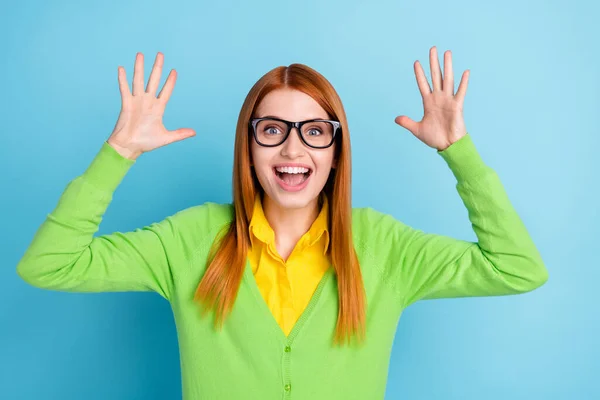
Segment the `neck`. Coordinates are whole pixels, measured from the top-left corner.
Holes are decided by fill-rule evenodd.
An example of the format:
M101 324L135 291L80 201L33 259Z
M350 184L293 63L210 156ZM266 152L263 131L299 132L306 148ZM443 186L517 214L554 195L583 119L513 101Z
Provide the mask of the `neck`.
M296 242L308 231L320 212L319 207L319 197L316 198L305 207L291 209L282 207L265 195L262 202L264 213L267 220L275 233L276 242L284 241L285 242L291 241Z

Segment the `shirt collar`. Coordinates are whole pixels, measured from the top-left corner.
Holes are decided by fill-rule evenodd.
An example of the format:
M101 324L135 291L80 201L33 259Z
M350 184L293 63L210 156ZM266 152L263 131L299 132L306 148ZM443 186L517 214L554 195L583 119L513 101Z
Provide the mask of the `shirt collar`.
M323 255L327 252L330 240L328 225L329 219L329 205L327 195L321 193L322 203L320 212L306 234L302 237L301 241L303 241L302 245L307 246L311 246L318 242L324 236ZM251 244L254 245L254 238L255 238L266 244L270 244L274 245L275 241L275 237L274 232L267 220L262 205L260 194L258 192L255 197L253 212L249 226Z

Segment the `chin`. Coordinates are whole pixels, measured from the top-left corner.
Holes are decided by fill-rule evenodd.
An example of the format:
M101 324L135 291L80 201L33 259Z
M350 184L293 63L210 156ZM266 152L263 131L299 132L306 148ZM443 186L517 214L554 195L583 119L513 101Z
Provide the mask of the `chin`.
M280 207L286 209L301 209L310 206L311 203L317 200L322 189L321 190L317 190L312 187L318 183L313 181L310 185L299 191L286 191L276 182L270 181L267 187L271 188L264 193L276 204Z
M276 192L272 195L268 193L266 193L270 198L274 202L278 204L281 208L290 209L299 209L307 207L311 202L318 198L318 193L314 194L295 192L297 193L291 193L283 192L279 189L275 188Z

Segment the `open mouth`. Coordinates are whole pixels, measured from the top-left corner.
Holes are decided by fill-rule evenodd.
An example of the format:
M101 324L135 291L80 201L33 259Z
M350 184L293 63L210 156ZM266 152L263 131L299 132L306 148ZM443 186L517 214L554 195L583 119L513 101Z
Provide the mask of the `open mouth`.
M312 173L312 169L303 167L274 167L273 170L275 174L279 179L282 182L289 187L298 187L305 183Z

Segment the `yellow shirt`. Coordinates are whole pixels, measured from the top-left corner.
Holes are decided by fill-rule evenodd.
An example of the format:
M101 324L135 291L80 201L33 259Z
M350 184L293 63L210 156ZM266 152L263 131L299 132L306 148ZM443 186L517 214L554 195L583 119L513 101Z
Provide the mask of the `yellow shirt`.
M251 246L248 256L257 284L264 299L276 320L287 337L295 323L307 305L318 284L330 265L330 258L327 250L329 245L328 216L328 205L327 196L323 196L323 205L319 214L309 229L296 244L288 259L284 261L277 251L275 244L275 235L264 214L261 202L260 195L257 195L249 228L250 232Z

